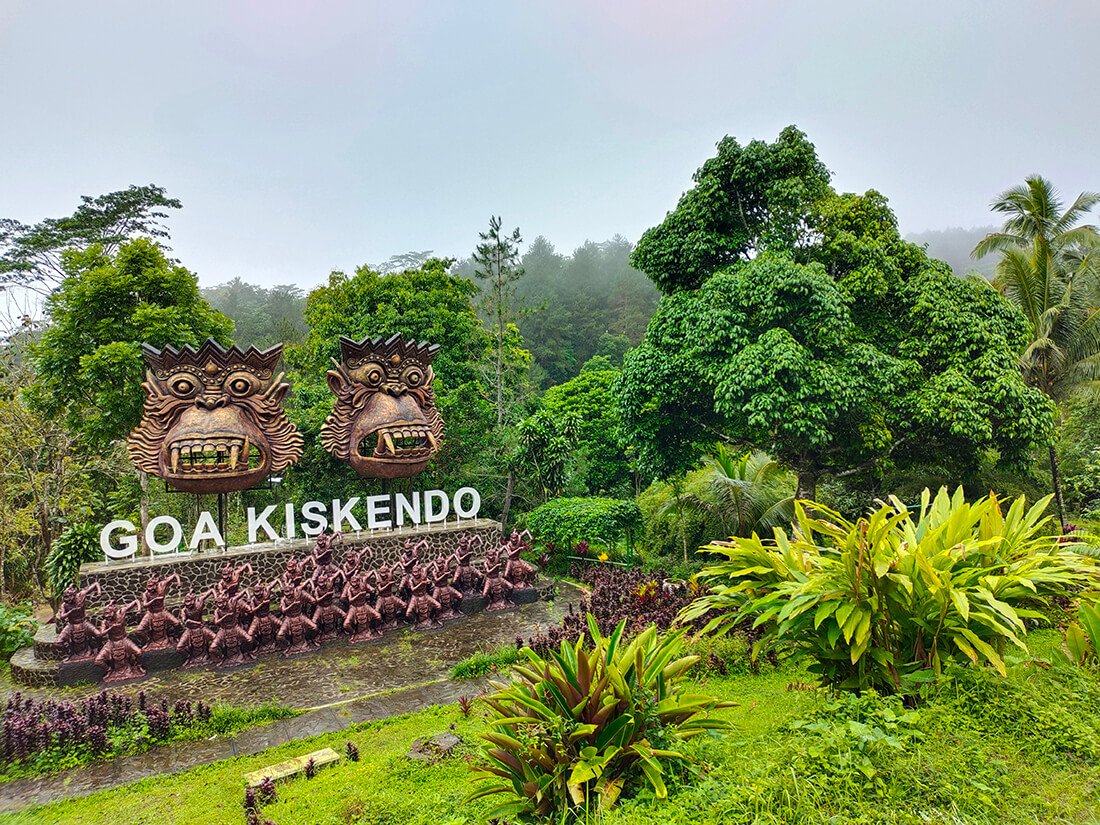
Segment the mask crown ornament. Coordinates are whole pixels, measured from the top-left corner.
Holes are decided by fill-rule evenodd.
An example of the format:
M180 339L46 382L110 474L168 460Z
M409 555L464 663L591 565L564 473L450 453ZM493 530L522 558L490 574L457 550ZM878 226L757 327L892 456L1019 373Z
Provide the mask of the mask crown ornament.
M158 349L147 344L142 347L148 371L143 385L146 395L142 421L128 439L131 460L138 469L165 480L168 485L183 492L218 493L244 490L296 462L302 454L303 439L281 407L290 385L274 370L283 350L281 344L267 349L224 347L209 339L196 350L190 347Z
M335 457L349 463L360 476L370 478L406 478L420 473L440 448L444 423L436 407L433 387L434 375L432 361L440 346L405 338L395 333L389 337L366 338L360 341L340 336L341 359L327 374L327 381L336 398L333 410L321 428L323 447Z

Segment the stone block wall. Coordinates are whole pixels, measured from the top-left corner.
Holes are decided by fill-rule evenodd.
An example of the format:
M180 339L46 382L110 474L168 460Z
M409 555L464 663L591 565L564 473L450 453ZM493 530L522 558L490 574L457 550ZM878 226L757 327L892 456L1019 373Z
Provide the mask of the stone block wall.
M221 551L167 555L119 562L84 563L80 570L80 586L85 587L97 580L103 589L103 596L93 599L97 607L111 598L120 603L141 597L150 574L162 577L177 573L181 580L181 587L170 592L172 602L189 590L199 592L212 588L225 564L239 566L250 563L256 575L242 582L245 586L255 581L270 581L280 576L290 556L309 557L314 540L297 540L244 546ZM375 564L391 564L397 561L407 539L428 541L429 547L420 557L427 563L438 555L454 553L462 536L480 535L483 540L481 547L475 550L474 558L479 561L489 547L499 547L502 541L502 530L499 522L487 519L476 519L429 528L406 527L383 531L344 533L342 542L333 553L334 563L341 565L348 550L368 545L373 551Z

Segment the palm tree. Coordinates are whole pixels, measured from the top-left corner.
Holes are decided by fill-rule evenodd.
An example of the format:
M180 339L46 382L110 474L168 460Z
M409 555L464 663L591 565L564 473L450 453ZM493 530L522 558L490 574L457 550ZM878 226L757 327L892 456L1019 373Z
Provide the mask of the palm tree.
M1038 175L1027 178L1024 185L1005 190L992 205L992 210L1008 215L1001 232L989 234L972 252L977 259L997 250L1003 253L993 281L994 287L1021 310L1029 325L1029 340L1019 360L1025 381L1058 403L1088 383L1100 378L1100 317L1097 306L1100 289L1097 264L1100 241L1096 226L1080 223L1100 201L1100 193L1081 193L1070 207L1062 212L1062 202L1051 183ZM1068 528L1054 439L1048 444L1053 490L1063 533Z
M702 468L673 484L674 495L658 510L658 515L676 511L684 550L684 560L687 561L688 542L685 518L686 512L694 512L702 516L707 539L736 536L747 537L754 533L769 532L773 527L789 524L794 518L794 484L791 474L764 452L739 452L720 442L712 454L702 458Z

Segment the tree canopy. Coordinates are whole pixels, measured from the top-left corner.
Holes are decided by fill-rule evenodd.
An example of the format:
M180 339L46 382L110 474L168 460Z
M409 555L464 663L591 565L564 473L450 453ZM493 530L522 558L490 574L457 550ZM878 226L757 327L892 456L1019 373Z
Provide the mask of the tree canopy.
M827 174L804 136L791 126L771 146L752 144L743 151L728 137L696 176L697 185L649 238L672 238L661 255L642 252L634 258L666 293L641 345L627 356L617 389L623 430L635 448L640 469L659 477L685 471L715 439L758 446L798 472L800 496L812 496L820 475L852 476L891 463L915 462L935 450L950 455L958 468L974 466L983 452L996 449L1006 459L1019 458L1048 437L1052 419L1050 402L1023 382L1015 361L1026 334L1026 323L1013 308L984 283L955 278L948 267L901 238L885 199L877 192L838 195L829 188ZM733 214L751 202L748 222Z
M144 397L141 387L145 368L140 344L197 346L210 337L227 346L231 341L232 323L200 297L196 276L182 266L169 261L157 242L142 238L124 242L113 256L97 243L82 251L70 250L62 258L66 276L47 302L49 324L31 350L37 381L29 393L38 408L53 416L63 416L70 429L101 445L125 436L140 420Z

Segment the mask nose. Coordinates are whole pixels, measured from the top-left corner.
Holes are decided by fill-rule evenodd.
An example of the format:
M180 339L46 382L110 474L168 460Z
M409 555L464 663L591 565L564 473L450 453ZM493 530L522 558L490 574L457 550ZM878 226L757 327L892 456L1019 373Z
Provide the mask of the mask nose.
M224 407L226 403L226 398L222 395L208 395L201 395L196 402L198 407L207 410L213 410L219 408Z
M381 389L385 392L395 397L401 395L405 390L404 385L398 382L388 381L383 383Z

